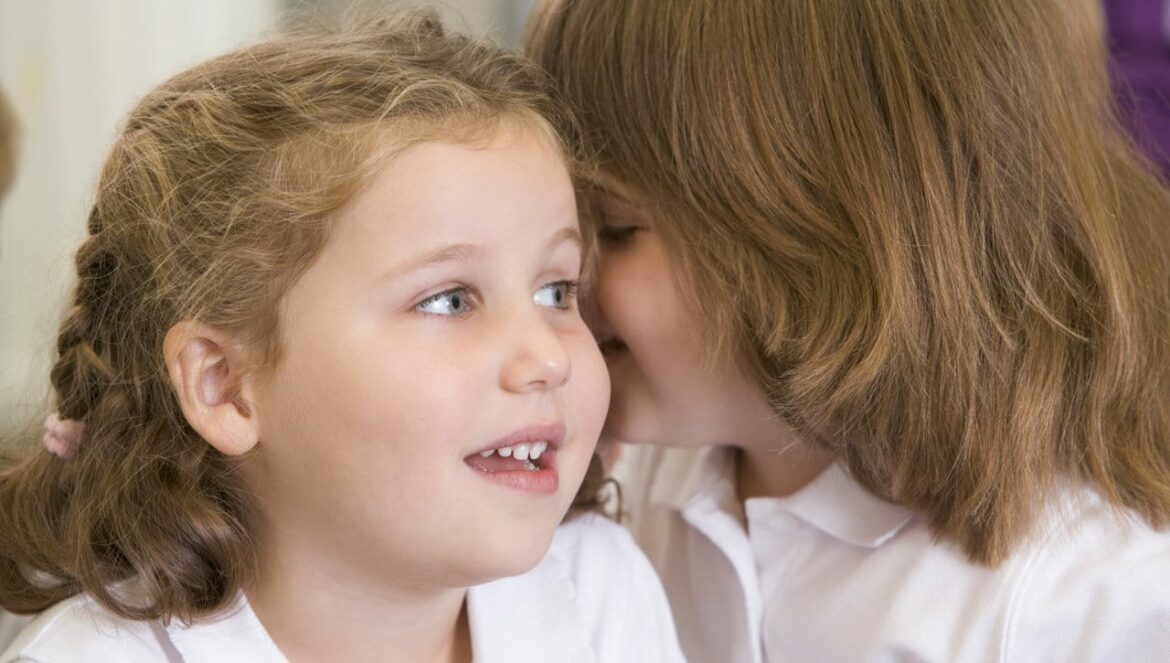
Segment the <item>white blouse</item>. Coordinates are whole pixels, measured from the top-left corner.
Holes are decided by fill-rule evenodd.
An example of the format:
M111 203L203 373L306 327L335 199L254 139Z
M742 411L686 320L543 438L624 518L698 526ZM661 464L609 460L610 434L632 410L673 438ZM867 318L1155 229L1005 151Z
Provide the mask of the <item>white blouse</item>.
M727 449L629 449L618 467L625 481L631 528L659 571L670 600L685 654L692 663L1015 661L1170 661L1170 533L1154 531L1132 514L1116 511L1090 492L1069 490L1038 522L1035 535L996 569L974 565L953 544L936 542L921 517L869 494L839 467L831 467L798 493L786 498L759 498L737 503L733 483L733 457Z
M4 611L0 609L0 651L4 650L28 621L27 617L20 617Z
M598 515L586 514L558 528L550 550L540 564L528 573L469 588L467 602L474 660L478 663L601 663L630 661L671 663L683 661L666 599L652 568L625 530ZM223 616L191 625L131 621L115 616L86 596L78 596L56 605L37 617L0 657L0 663L72 663L78 661L113 661L133 663L222 663L227 660L254 663L288 663L241 594L236 606Z

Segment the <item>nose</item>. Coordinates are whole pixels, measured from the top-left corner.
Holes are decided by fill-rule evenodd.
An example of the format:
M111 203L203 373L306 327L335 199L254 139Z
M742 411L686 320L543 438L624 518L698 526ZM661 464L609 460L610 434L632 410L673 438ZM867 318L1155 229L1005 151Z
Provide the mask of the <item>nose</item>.
M571 374L571 363L569 351L557 330L537 313L513 326L513 346L501 372L501 386L506 390L514 392L544 391L559 388L568 382Z

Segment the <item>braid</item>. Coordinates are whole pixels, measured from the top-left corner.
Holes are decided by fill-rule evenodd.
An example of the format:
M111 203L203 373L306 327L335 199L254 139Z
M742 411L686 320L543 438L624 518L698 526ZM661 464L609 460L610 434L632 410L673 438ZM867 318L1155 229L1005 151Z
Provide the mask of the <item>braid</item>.
M279 355L279 299L325 245L331 216L358 191L388 150L385 128L399 118L440 129L451 118L495 118L513 111L547 118L557 133L570 121L549 96L538 69L487 44L445 34L436 20L415 17L333 34L289 36L223 56L171 79L143 98L107 157L76 264L77 283L56 339L56 360L49 374L60 416L84 423L84 439L75 458L67 463L49 453L0 454L0 608L33 613L82 590L124 618L198 618L226 605L254 575L252 530L254 502L238 464L249 460L225 456L203 441L184 418L161 353L167 331L179 321L196 320L232 334L245 347L258 350L257 365L267 365ZM136 582L133 600L116 591L130 578Z
M107 306L103 300L108 296L109 284L115 264L113 257L103 244L101 233L94 233L87 239L78 252L76 260L78 279L72 298L72 305L60 327L57 340L57 359L50 373L50 380L58 398L58 410L64 417L81 421L93 410L100 398L103 384L107 384L114 378L114 372L108 360L103 357L105 343L97 337L97 323ZM89 225L91 233L99 226L96 207L91 213Z

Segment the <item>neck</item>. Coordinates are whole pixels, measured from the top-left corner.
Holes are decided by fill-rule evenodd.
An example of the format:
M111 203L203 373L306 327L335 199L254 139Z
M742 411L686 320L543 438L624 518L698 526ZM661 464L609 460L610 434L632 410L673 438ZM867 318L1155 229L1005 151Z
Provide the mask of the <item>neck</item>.
M833 463L833 456L827 451L804 442L786 424L774 419L775 428L759 443L739 446L736 461L736 479L737 495L741 501L756 497L783 497L795 493L810 483Z
M346 570L326 569L321 565L279 554L261 556L261 570L256 583L246 591L251 606L272 639L290 661L344 660L356 663L386 660L387 652L393 652L393 660L450 663L468 663L471 659L471 641L465 603L466 589L423 590L409 587L389 588L384 584L375 584Z

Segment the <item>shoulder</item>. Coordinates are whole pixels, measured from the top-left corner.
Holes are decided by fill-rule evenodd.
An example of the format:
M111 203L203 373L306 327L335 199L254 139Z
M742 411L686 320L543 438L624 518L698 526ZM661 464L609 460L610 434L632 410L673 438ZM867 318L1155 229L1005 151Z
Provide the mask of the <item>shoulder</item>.
M554 535L550 550L572 565L590 564L598 562L621 562L630 558L642 556L628 531L623 527L598 513L588 512L572 518L558 527Z
M29 620L27 617L22 617L5 612L0 609L0 652L3 652L14 639Z
M600 603L622 600L623 595L636 593L640 596L662 594L660 582L652 567L627 530L597 513L585 513L558 527L548 554L559 563L582 600L590 598ZM603 605L591 606L600 609Z
M573 598L578 614L592 628L599 653L627 660L664 661L681 660L673 621L665 593L655 571L626 529L598 514L590 513L579 516L558 528L548 556L559 560L573 588ZM603 655L598 660L612 660Z
M726 480L727 450L716 447L683 448L622 444L619 458L613 469L613 477L621 487L621 507L625 517L623 523L655 567L661 570L677 552L679 534L688 530L681 516L682 509L711 484Z
M683 660L664 592L648 562L621 527L596 514L584 514L560 526L544 559L530 572L470 588L467 601L476 660L600 662L630 659L648 663L673 663Z
M129 660L145 663L154 661L163 662L174 660L167 652L165 630L156 622L140 622L126 619L109 612L86 595L78 595L55 605L38 616L24 628L4 653L0 655L0 663L32 662L41 663L110 660Z
M1092 494L1067 495L1050 515L1046 536L1025 554L1004 635L1005 660L1071 660L1086 661L1153 660L1170 650L1170 592L1165 589L1170 573L1170 532L1153 529L1135 514L1112 507Z

